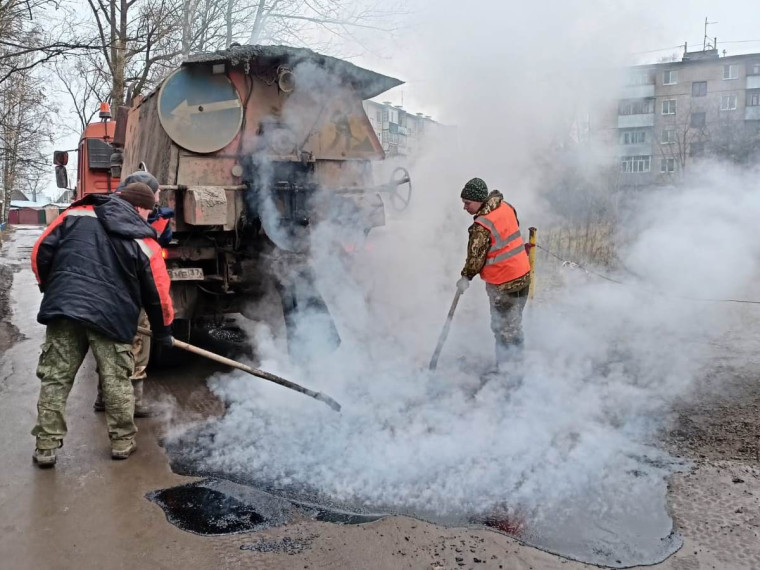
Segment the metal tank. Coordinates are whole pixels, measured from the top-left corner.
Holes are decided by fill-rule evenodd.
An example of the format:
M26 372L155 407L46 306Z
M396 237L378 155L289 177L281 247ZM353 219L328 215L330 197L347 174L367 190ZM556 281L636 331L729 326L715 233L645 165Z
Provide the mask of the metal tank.
M237 46L224 51L191 56L147 96L139 96L118 112L112 160L114 176L144 168L157 177L162 188L160 202L176 210L172 225L175 239L165 252L178 319L218 318L226 313L245 312L246 306L274 287L280 295L289 335L301 311L324 316L325 332L339 342L329 312L316 287L310 260L310 232L323 220L337 227L335 248L365 236L372 228L385 224L385 199L403 208L412 194L408 172L397 170L388 184L373 185L372 162L384 159L384 152L361 102L398 85L400 81L306 49L277 46Z

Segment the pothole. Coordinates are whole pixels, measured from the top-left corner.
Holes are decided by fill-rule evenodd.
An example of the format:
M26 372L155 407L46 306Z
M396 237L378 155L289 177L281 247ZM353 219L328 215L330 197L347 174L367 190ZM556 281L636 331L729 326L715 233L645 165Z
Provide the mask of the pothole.
M183 530L199 535L214 536L259 531L288 524L300 520L312 520L342 524L359 524L371 522L383 518L386 514L366 514L329 509L319 505L309 505L279 497L252 487L224 480L210 478L198 482L172 487L151 492L145 496L164 510L168 521Z
M180 496L194 504L191 508L167 504L157 493L149 497L163 507L170 522L184 529L182 518L208 518L220 521L226 528L212 527L212 534L254 531L304 520L324 521L339 524L360 524L374 521L387 516L400 515L452 528L487 528L513 537L536 548L586 563L618 568L659 563L678 550L682 542L667 511L665 473L684 468L677 463L665 464L663 458L635 458L643 464L661 464L662 476L645 481L644 472L632 471L626 474L635 493L615 487L594 489L595 496L578 496L554 507L554 513L541 510L532 512L511 508L508 500L484 513L449 513L445 515L411 508L381 508L355 502L341 502L301 484L257 480L253 469L249 474L227 473L205 468L198 442L188 433L183 438L167 445L173 471L182 475L214 477L198 483L184 486ZM606 498L630 492L630 499L612 504ZM237 513L243 513L243 517L255 515L246 526L234 526L240 518ZM235 500L229 501L202 489L212 489ZM232 523L225 517L224 508L229 508Z

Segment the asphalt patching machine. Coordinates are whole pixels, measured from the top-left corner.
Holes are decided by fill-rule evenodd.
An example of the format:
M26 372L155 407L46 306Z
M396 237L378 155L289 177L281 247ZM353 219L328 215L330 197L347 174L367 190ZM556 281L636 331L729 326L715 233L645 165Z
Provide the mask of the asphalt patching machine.
M405 208L411 195L411 181L405 169L396 169L387 184L374 184L372 164L386 156L361 102L398 85L400 81L306 49L277 46L236 46L227 50L190 56L149 94L131 97L127 105L118 109L112 122L108 108L101 112L101 120L86 127L78 147L76 198L95 192L115 191L120 177L143 168L153 174L161 185L160 203L176 211L171 223L174 238L164 251L176 314L174 335L188 340L192 322L219 322L226 314L239 313L274 289L280 296L289 340L296 334L300 314L307 310L334 347L341 341L316 284L311 262L310 233L325 220L339 229L335 248L367 235L373 228L385 224L385 202L397 209ZM67 152L54 153L58 185L66 187Z

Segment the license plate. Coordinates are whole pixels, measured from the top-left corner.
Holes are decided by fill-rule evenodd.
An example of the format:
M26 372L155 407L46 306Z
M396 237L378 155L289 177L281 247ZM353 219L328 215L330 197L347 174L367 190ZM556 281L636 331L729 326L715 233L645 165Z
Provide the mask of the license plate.
M203 268L171 268L167 270L171 281L175 281L204 280Z

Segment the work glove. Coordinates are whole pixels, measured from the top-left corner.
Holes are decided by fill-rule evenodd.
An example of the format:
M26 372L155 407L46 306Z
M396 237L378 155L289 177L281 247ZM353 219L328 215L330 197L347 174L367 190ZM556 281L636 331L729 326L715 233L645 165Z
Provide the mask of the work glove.
M161 336L155 337L155 342L163 349L173 348L173 337L168 334Z
M459 293L464 293L468 288L470 284L470 280L466 277L462 277L457 281L456 286Z
M156 213L157 213L157 217L165 219L171 219L175 217L175 213L173 209L166 207L158 207Z

